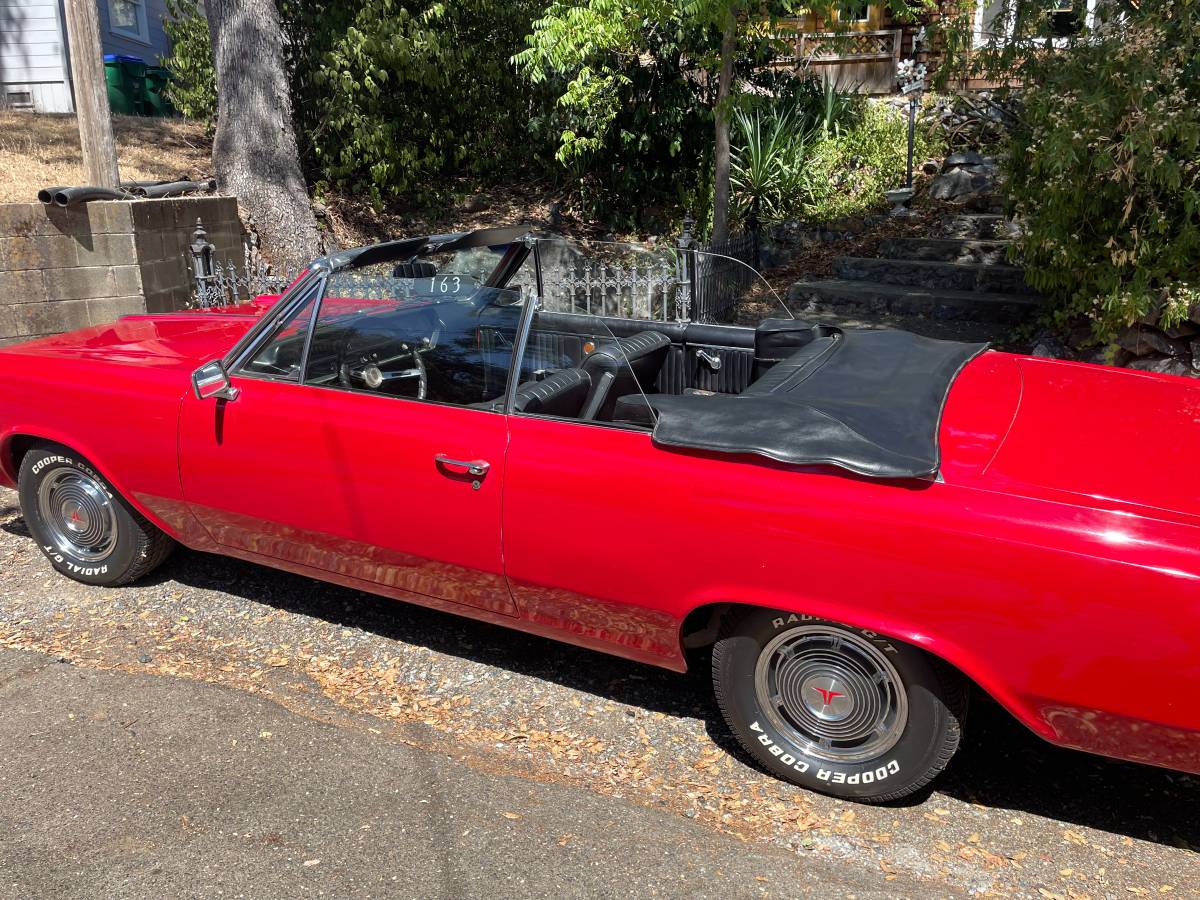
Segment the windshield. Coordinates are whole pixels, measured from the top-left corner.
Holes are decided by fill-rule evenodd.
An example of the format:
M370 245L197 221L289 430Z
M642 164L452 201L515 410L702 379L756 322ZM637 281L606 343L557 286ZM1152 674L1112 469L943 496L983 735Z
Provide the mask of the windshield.
M245 365L246 373L315 385L462 405L490 402L503 396L521 315L520 292L480 285L480 273L489 267L469 252L430 256L415 262L383 263L337 271L327 277L319 303L302 305L291 319L284 319L272 339Z

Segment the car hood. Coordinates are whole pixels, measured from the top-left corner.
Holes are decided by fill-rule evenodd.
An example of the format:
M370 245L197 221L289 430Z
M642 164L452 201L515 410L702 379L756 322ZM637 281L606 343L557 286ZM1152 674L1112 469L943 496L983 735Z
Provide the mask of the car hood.
M96 326L6 347L2 352L6 354L60 358L129 365L192 369L200 364L223 356L261 316L261 309L248 307L218 312L186 312L161 315L128 316L109 324Z
M990 352L969 366L948 400L942 427L944 470L948 481L962 475L989 488L1096 505L1124 505L1200 517L1200 487L1193 476L1196 443L1200 437L1200 381L1117 368Z

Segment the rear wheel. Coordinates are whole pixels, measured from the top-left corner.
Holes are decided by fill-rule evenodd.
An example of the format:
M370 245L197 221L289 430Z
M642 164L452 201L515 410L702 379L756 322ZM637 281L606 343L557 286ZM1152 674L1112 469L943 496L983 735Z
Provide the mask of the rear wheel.
M112 586L130 583L156 568L169 554L175 543L127 503L89 463L69 448L51 443L33 446L21 460L18 484L21 507L27 526L45 555L59 572L83 583Z
M717 699L729 726L746 750L769 771L793 783L848 799L878 803L903 797L921 788L942 771L957 748L967 707L967 685L957 672L918 649L872 632L813 617L756 609L727 621L713 650L713 676Z

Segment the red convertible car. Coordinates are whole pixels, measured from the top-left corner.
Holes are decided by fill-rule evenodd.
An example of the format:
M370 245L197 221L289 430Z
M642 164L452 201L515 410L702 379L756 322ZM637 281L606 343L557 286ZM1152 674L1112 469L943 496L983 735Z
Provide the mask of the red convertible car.
M57 571L92 585L128 584L160 564L176 542L467 615L676 670L710 657L716 694L730 728L764 769L800 785L848 798L880 802L910 794L939 774L957 749L971 691L982 691L1050 743L1200 774L1200 490L1192 479L1200 437L1200 385L1181 378L1025 357L893 331L851 331L780 318L749 328L553 311L542 302L541 245L521 232L495 230L395 241L320 258L279 299L236 308L130 318L0 350L0 465L3 483L17 486L28 527Z

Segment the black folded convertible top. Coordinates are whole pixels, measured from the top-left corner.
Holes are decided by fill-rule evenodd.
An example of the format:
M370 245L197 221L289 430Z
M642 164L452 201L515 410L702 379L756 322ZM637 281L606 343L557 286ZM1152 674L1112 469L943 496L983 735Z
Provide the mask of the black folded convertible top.
M969 361L987 349L988 345L936 340L895 330L851 331L821 327L820 335L773 365L744 392L736 395L650 395L647 399L658 416L652 439L662 445L735 453L755 454L797 465L829 464L868 476L884 478L925 477L936 473L940 460L938 434L943 405L956 376Z

